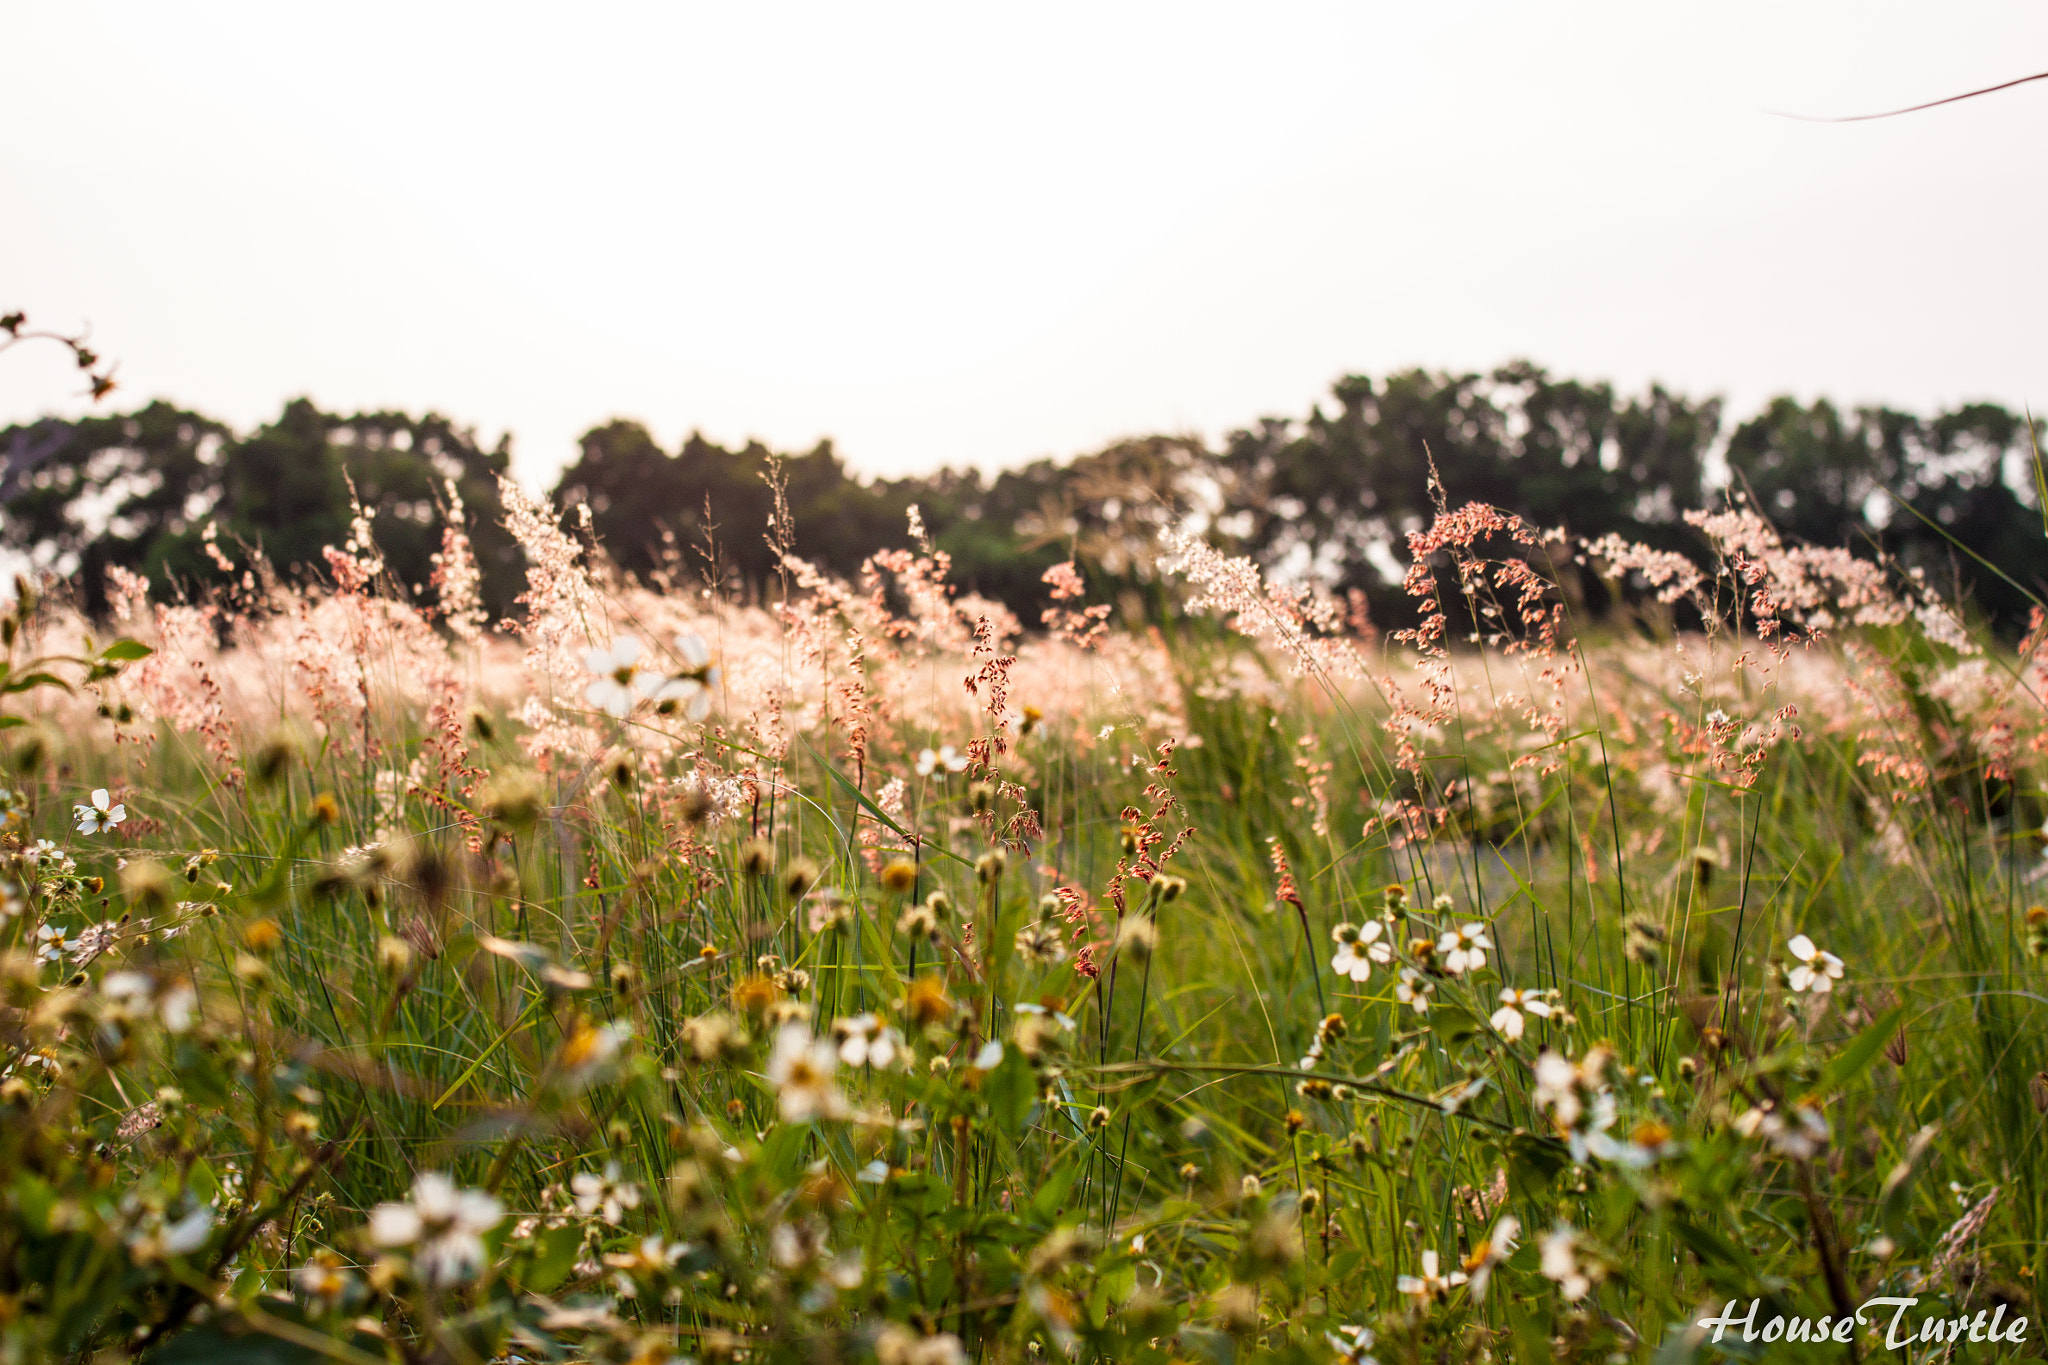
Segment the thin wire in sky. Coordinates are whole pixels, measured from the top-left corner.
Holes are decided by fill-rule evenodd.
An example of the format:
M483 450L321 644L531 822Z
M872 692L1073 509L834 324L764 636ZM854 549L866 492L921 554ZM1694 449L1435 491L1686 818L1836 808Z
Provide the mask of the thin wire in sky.
M1925 103L1879 113L1839 117L1810 116L1780 111L1771 111L1779 116L1802 121L1825 123L1841 123L1876 120L1929 109L2001 91L2034 81L2048 79L2048 70L1996 85Z

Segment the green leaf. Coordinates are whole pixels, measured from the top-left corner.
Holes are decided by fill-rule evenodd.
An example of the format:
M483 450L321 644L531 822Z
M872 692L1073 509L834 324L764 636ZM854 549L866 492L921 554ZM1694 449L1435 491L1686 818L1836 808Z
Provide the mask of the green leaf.
M23 726L28 723L23 717L8 715L0 715L0 729L5 729Z
M989 1074L982 1087L993 1118L1000 1128L1014 1138L1022 1132L1037 1098L1037 1079L1020 1048L1006 1048L1003 1058Z
M1480 1033L1481 1025L1477 1016L1460 1006L1453 1004L1440 1004L1432 1007L1427 1018L1429 1028L1446 1044L1461 1042Z
M920 841L885 812L821 754L806 740L798 738L805 748L817 762L821 770L852 796L861 807L880 823L914 845ZM973 866L968 860L939 843L926 842L922 846L932 854L948 858L965 866Z
M72 689L69 684L54 675L47 672L38 671L13 678L0 687L0 693L17 693L41 686L54 686L69 693Z
M128 662L148 657L154 653L152 648L132 639L122 638L111 642L101 653L101 659L111 662Z
M1064 1208L1074 1182L1083 1165L1077 1160L1068 1160L1063 1162L1044 1180L1033 1197L1031 1211L1035 1219L1044 1222L1052 1222Z
M1568 1153L1558 1144L1530 1134L1517 1133L1509 1136L1502 1144L1511 1188L1516 1198L1522 1200L1539 1199L1547 1195L1556 1176L1566 1166Z
M1901 1005L1887 1012L1860 1033L1826 1065L1814 1087L1815 1093L1835 1093L1845 1088L1865 1072L1897 1033L1911 1006Z
M574 1267L583 1236L583 1228L573 1222L541 1233L537 1239L538 1246L527 1267L518 1277L521 1286L530 1292L546 1293L562 1282Z

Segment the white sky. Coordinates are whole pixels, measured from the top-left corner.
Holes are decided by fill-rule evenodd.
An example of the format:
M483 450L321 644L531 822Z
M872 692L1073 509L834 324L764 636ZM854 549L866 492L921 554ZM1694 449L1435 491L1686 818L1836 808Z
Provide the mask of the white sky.
M1478 369L1524 354L1563 374L1726 394L1740 411L1776 391L1924 407L1975 397L2048 408L2042 337L2048 82L1895 121L1824 127L1767 116L1766 109L1857 114L2048 69L2048 5L1881 4L815 5L55 4L0 0L0 302L48 325L91 324L95 343L119 361L124 403L161 395L249 427L301 392L332 408L437 408L487 434L513 431L519 472L546 485L586 427L615 414L642 418L669 444L687 430L800 448L829 433L859 470L889 473L1075 453L1144 430L1222 431L1266 414L1302 415L1337 375L1412 365ZM55 356L0 358L0 422L83 407Z

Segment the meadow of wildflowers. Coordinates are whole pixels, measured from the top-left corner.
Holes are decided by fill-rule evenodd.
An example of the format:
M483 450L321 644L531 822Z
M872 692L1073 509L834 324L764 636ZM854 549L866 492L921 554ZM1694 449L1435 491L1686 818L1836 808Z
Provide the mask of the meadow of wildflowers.
M1161 547L1176 606L1158 626L1116 625L1071 564L1051 571L1039 621L958 590L915 521L850 583L813 568L785 514L771 530L782 574L766 603L737 603L677 572L627 582L583 532L508 483L502 501L529 568L517 618L487 621L458 507L422 599L389 580L365 515L311 588L208 544L240 586L217 599L166 606L119 572L102 623L25 584L5 624L5 831L0 840L0 1361L1194 1361L2016 1358L2040 1352L2048 1188L2048 921L2041 834L2048 767L2048 619L2019 642L1989 638L1919 578L1843 552L1790 545L1741 505L1692 516L1697 558L1540 530L1481 505L1444 509L1408 542L1418 626L1383 638L1337 603L1180 534ZM1594 628L1554 586L1568 560L1606 576L1635 607Z

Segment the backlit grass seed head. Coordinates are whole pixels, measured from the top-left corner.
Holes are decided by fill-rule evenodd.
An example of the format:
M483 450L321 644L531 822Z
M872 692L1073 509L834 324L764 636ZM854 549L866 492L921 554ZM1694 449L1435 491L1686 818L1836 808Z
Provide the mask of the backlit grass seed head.
M1654 968L1661 960L1663 946L1667 937L1664 928L1653 920L1637 917L1628 922L1625 939L1624 952L1629 961Z
M1131 956L1133 960L1141 963L1149 959L1156 946L1158 936L1155 922L1149 915L1135 914L1126 917L1117 932L1117 952Z
M897 932L928 940L937 940L940 930L938 921L928 901L908 906L899 917L896 926Z
M1099 1132L1107 1128L1111 1120L1110 1110L1103 1106L1097 1106L1089 1114L1087 1120L1087 1127L1090 1132Z
M1296 1092L1306 1099L1327 1101L1333 1097L1334 1088L1331 1082L1314 1078L1309 1078L1297 1083Z
M275 951L283 941L283 931L274 919L266 917L251 921L243 927L241 938L243 946L253 953L266 956Z
M2036 957L2048 956L2048 907L2036 905L2030 907L2026 913L2025 919L2027 930L2027 947L2030 954Z
M1260 1329L1260 1320L1257 1291L1253 1287L1243 1284L1231 1284L1216 1293L1212 1301L1215 1321L1219 1329L1233 1336L1246 1337Z
M1006 855L1000 850L991 850L980 857L976 864L976 873L978 881L984 885L992 883L1002 876L1006 867Z
M534 825L542 813L544 797L540 779L527 769L514 768L496 772L485 784L482 794L482 806L488 817L509 829L524 830Z
M969 791L970 809L977 815L986 815L993 809L996 795L993 784L985 782L978 782L971 785Z
M388 977L398 977L410 970L414 959L414 951L410 943L396 936L386 935L380 939L377 952L378 968Z
M1302 1259L1303 1249L1300 1221L1291 1208L1272 1209L1255 1223L1245 1243L1245 1267L1251 1278L1262 1278L1283 1273Z
M675 811L688 826L701 826L713 814L714 804L710 792L699 782L692 782L683 787Z
M139 911L146 914L159 914L169 909L173 899L173 883L171 875L162 865L152 860L140 859L129 862L120 872L122 895Z
M935 920L943 924L952 918L954 911L954 904L950 896L942 890L935 889L925 897L925 904L930 910Z
M926 974L913 981L907 991L904 1002L904 1015L912 1024L921 1029L944 1022L952 1016L953 1003L946 991L943 979L935 974Z
M1029 964L1043 966L1056 965L1065 959L1066 953L1064 937L1057 927L1043 923L1033 923L1020 929L1014 938L1017 953Z
M687 1021L681 1031L682 1041L697 1062L705 1064L739 1062L747 1056L752 1043L746 1031L732 1016L723 1011L713 1011Z
M914 889L918 876L917 865L907 860L898 858L885 864L879 875L880 882L884 889L894 894L907 894Z
M774 853L772 845L766 839L755 838L744 841L739 852L740 869L748 876L756 878L765 878L774 869Z
M818 864L807 858L800 857L793 860L783 868L782 881L784 892L793 900L802 898L816 883L820 875Z
M330 826L339 821L340 809L336 798L332 792L324 791L314 796L310 809L310 820L316 824Z
M1255 1174L1246 1174L1241 1180L1239 1189L1240 1197L1245 1200L1257 1199L1261 1194L1263 1188L1261 1178Z
M1133 826L1123 825L1120 834L1120 847L1124 858L1129 859L1137 855L1139 844L1138 832Z

